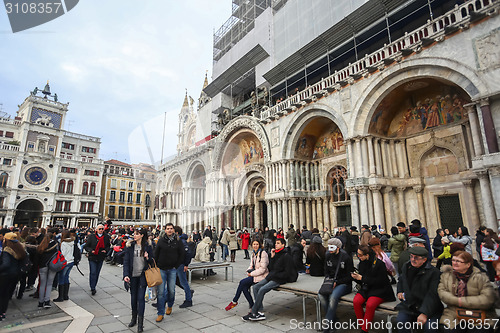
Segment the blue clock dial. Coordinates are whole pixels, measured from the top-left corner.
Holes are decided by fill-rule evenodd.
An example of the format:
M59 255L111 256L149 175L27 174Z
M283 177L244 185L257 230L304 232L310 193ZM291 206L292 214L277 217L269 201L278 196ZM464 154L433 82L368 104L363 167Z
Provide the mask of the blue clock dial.
M47 173L43 168L37 167L32 167L27 170L25 174L25 178L27 182L33 185L40 185L44 183L47 179Z

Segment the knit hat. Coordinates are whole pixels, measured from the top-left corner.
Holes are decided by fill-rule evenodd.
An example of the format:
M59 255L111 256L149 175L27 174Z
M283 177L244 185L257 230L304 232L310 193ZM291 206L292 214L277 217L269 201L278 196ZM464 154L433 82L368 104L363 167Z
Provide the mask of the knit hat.
M321 244L323 243L321 237L320 237L316 235L317 236L315 236L311 239L311 243L316 243Z
M332 238L328 240L328 245L334 245L338 247L336 248L342 248L342 243L340 239L336 238Z

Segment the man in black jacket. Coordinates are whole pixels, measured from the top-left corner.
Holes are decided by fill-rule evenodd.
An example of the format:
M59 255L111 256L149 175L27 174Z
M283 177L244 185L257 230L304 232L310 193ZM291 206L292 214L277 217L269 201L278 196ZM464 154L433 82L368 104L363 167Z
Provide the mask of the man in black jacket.
M428 251L423 247L411 247L409 250L411 260L403 265L402 270L397 287L397 297L401 302L397 307L399 310L397 321L402 327L398 328L398 332L411 332L412 323L416 322L423 326L425 332L435 332L438 327L438 322L443 310L443 306L441 302L437 291L440 280L440 271L428 263Z
M175 233L173 223L167 223L164 236L159 239L155 251L154 255L156 263L160 270L163 282L157 288L158 297L157 308L157 312L158 316L155 322L160 322L163 320L164 314L170 315L171 313L175 298L175 289L177 272L177 268L183 263L185 254L184 246L179 238ZM165 310L165 306L168 301L166 312Z
M84 247L88 254L88 258L90 271L89 278L89 282L92 295L96 295L96 287L99 277L100 272L105 258L107 254L110 249L110 238L108 234L104 232L105 228L103 224L99 224L96 229L96 233L89 235L86 243Z
M285 251L285 240L280 238L276 239L275 249L271 251L270 265L268 265L269 273L266 278L254 285L254 292L255 302L250 313L241 318L246 321L250 320L253 321L265 320L266 318L264 313L260 312L263 308L263 299L265 294L271 290L283 284L297 279L297 273L294 268L293 262L291 256Z

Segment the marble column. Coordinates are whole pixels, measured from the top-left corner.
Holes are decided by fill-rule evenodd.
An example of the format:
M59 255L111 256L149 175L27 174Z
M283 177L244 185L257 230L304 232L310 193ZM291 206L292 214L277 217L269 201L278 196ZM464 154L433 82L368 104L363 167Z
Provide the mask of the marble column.
M356 189L354 188L348 188L351 200L351 209L352 225L357 227L360 232L360 225L361 227L359 211L358 198L358 193Z
M361 141L361 148L362 162L362 166L363 174L362 172L363 177L368 177L369 175L369 164L368 151L367 138L362 138Z
M316 171L315 164L316 163L312 162L310 164L309 162L310 176L310 191L316 191L316 185L315 181L316 177Z
M406 210L406 203L404 197L404 195L405 187L397 187L398 200L399 212L399 217L400 221L407 221Z
M367 194L367 187L363 186L358 186L360 187L356 187L356 188L359 193L359 210L360 224L370 224L369 221L368 213Z
M385 230L386 226L384 215L384 207L381 192L380 194L381 186L379 185L370 185L370 189L372 193L373 198L374 212L374 220L376 225L379 225L382 226ZM386 229L388 232L390 231Z
M394 202L394 201L392 197L392 187L388 186L387 186L382 189L383 199L384 211L386 227L386 230L390 230L390 229L393 225L393 217L392 210Z
M278 216L277 223L277 227L280 228L280 227L283 228L283 213L282 200L278 200L276 201L277 207L277 211ZM276 230L278 230L277 228Z
M418 207L419 211L419 218L422 224L422 226L427 226L427 222L425 211L426 213L425 207L423 193L423 186L414 186L413 188L417 196Z
M486 138L487 146L489 154L495 153L499 152L499 148L497 138L497 134L495 128L494 122L490 108L489 98L485 98L480 101L480 106L482 114L483 121L483 125Z
M347 147L346 145L347 151L347 156L349 168L349 178L356 178L355 161L353 150L353 140L351 139L347 141Z
M315 171L316 177L315 181L316 185L316 190L322 190L320 185L322 182L320 180L320 166L319 168L320 163L318 160L315 165L316 173Z
M469 120L472 138L472 142L474 150L474 157L482 156L483 152L481 136L479 128L479 123L477 114L476 110L476 106L473 102L464 106L467 111L468 118Z
M278 226L278 207L276 199L271 201L272 211L273 220L272 223L273 229L277 230Z
M368 213L368 219L369 223L368 223L370 226L373 225L375 220L374 215L374 208L373 195L371 191L367 190L367 195Z
M398 170L397 163L395 148L395 142L394 140L390 140L389 145L389 154L388 154L390 159L392 172L393 173L393 177L398 178L399 176Z
M291 201L291 221L295 228L299 228L299 214L297 204L297 200L296 198L292 198Z
M474 181L473 179L463 180L462 182L466 188L468 196L469 201L467 205L466 203L467 211L471 213L470 214L471 219L469 225L469 229L472 230L477 230L480 226L480 220L478 212L476 198L474 188Z
M318 228L317 210L316 205L316 201L317 200L313 199L311 201L311 220L312 228Z
M355 152L354 152L356 160L356 164L355 166L356 170L355 173L357 178L365 176L364 175L362 158L361 141L359 137L358 137L354 139L355 141Z
M404 167L403 154L401 150L401 143L399 140L395 142L394 150L395 148L396 161L398 172L398 173L400 176L400 178L404 178Z
M384 177L391 177L390 168L390 161L387 152L387 142L385 139L381 139L380 142L380 146L382 158L382 172Z
M368 151L369 171L369 177L375 177L376 173L376 165L374 155L373 139L372 137L368 137L366 138L368 145Z
M305 162L305 185L306 183L305 189L306 191L310 191L311 189L310 184L310 164L309 162Z
M283 224L282 222L284 232L286 231L290 223L291 223L289 219L289 200L286 199L282 201L283 211Z
M494 204L492 199L492 191L491 191L489 175L487 170L483 170L475 173L479 174L478 175L480 184L481 193L483 208L484 213L486 222L486 227L490 228L494 230L498 229L496 215L494 208Z
M321 198L317 198L316 203L317 203L316 208L316 212L318 229L321 231L323 230L324 226L322 210L323 210L323 199Z
M331 225L331 222L329 208L329 199L325 197L322 201L323 207L323 212L324 226L329 228L330 231L332 227Z
M302 183L301 182L301 163L297 161L294 162L295 168L294 166L295 172L295 189L297 190L301 190Z
M290 190L294 190L295 188L295 177L294 170L295 170L294 166L295 162L293 161L292 160L289 164L290 170L290 183L289 181L290 186Z
M306 225L308 230L310 230L312 229L311 210L311 202L310 198L307 198L304 202Z
M306 225L305 213L304 206L304 199L300 198L299 200L298 198L298 204L299 218L299 222L297 228L299 228L300 231L304 225Z
M374 151L376 166L376 175L379 176L383 176L382 162L380 146L380 139L376 138L374 141L374 147L375 153Z

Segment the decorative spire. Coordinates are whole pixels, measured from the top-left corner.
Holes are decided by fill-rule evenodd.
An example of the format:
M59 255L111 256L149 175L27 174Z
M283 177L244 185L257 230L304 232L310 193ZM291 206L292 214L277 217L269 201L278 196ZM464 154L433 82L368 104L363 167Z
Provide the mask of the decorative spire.
M202 90L206 88L208 85L208 79L207 75L208 71L207 69L205 76L205 80L204 81Z
M189 107L188 96L187 91L187 87L186 89L185 98L183 103L183 107Z

